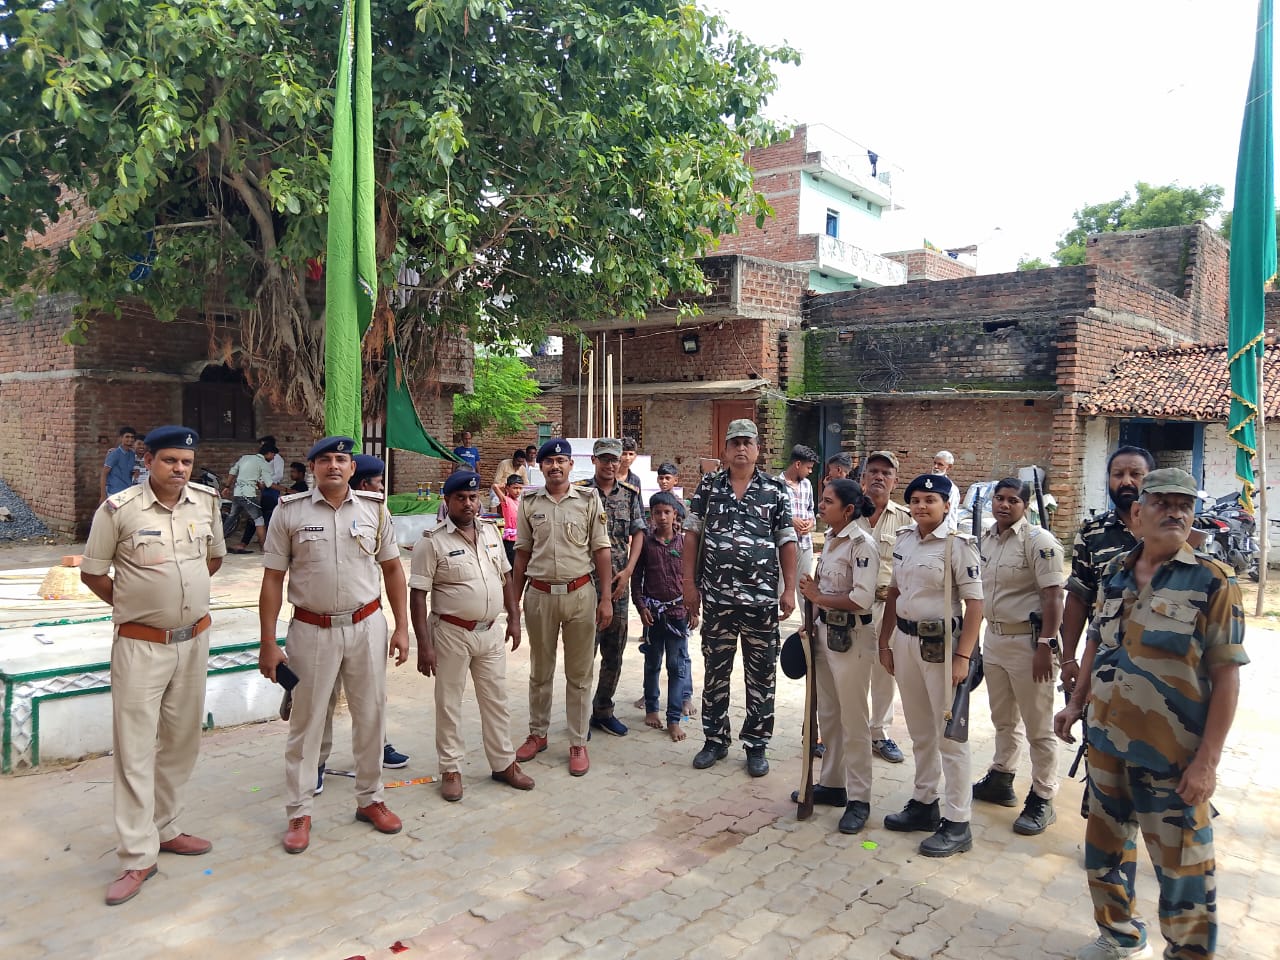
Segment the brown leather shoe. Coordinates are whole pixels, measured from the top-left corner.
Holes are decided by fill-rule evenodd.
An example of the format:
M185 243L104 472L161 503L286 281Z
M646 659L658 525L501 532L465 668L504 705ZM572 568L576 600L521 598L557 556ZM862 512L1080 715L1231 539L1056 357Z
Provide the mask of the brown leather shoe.
M127 870L109 885L105 898L106 905L113 906L121 904L136 896L144 882L157 873L158 867L154 864L147 869Z
M441 796L445 801L454 802L461 800L463 793L463 786L460 772L451 771L442 773Z
M283 838L283 847L287 853L296 854L303 852L309 845L311 822L311 816L293 817L289 822L289 826Z
M513 761L508 767L501 771L495 771L491 773L492 780L503 782L518 790L532 790L535 785L535 780L522 772L518 764Z
M586 745L581 746L571 746L569 757L569 771L571 775L576 777L585 775L588 772L590 764Z
M188 834L183 833L171 839L160 843L159 847L160 851L186 856L196 856L206 854L211 850L213 845L211 841Z
M530 733L515 755L516 761L526 763L531 761L537 754L546 750L548 745L547 736L540 737Z
M400 818L389 810L383 801L377 801L366 806L357 808L356 815L357 820L370 823L380 832L386 834L395 834L400 832L402 828L402 822Z

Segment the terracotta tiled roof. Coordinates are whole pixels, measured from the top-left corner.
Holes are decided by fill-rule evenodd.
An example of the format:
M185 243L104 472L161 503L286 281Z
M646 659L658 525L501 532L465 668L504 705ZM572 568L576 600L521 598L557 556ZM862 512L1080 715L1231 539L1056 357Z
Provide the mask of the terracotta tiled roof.
M1184 344L1177 347L1130 351L1080 407L1085 414L1204 421L1227 421L1230 400L1226 345L1207 345ZM1280 416L1280 344L1268 342L1264 370L1265 414L1268 420Z

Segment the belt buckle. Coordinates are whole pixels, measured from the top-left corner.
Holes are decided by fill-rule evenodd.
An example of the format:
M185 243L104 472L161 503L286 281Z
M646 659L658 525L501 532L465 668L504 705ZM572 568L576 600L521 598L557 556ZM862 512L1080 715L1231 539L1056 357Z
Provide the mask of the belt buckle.
M330 627L353 626L353 613L338 615L329 615Z
M195 625L188 626L168 631L166 643L176 643L185 642L191 640L194 634Z
M565 595L569 592L568 588L568 584L562 583L556 584L549 584L550 588L549 593L552 595Z

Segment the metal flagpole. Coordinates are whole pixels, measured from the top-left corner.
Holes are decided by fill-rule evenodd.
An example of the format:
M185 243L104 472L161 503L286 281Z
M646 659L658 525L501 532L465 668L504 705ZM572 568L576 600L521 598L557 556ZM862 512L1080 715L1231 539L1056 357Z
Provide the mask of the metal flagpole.
M1254 616L1261 616L1264 608L1264 596L1268 578L1269 540L1269 528L1267 514L1266 420L1265 409L1264 369L1267 347L1265 335L1258 361L1257 379L1258 391L1258 407L1256 436L1257 460L1256 474L1258 495L1256 517L1259 555L1258 560L1259 576Z

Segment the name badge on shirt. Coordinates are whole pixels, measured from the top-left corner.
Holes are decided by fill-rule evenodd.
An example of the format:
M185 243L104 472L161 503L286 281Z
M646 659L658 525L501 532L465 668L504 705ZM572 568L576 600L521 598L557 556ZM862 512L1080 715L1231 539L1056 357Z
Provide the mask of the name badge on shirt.
M142 530L138 532L138 536L147 536L158 537L162 536L162 531L158 530Z
M541 513L531 515L531 519L536 520L540 520L545 519L546 514Z
M465 555L466 551L463 549L459 549L450 552L445 556L452 557Z
M305 532L323 532L327 529L323 526L305 526L301 529Z

